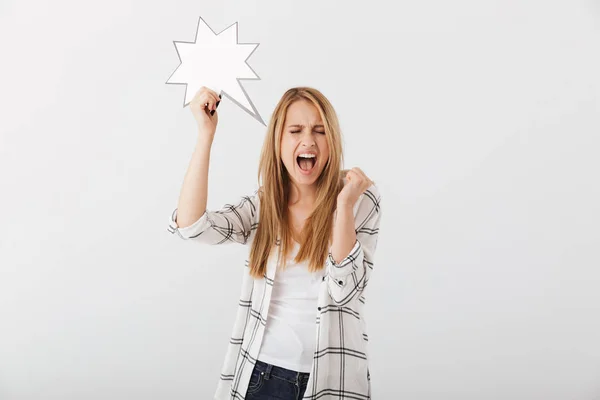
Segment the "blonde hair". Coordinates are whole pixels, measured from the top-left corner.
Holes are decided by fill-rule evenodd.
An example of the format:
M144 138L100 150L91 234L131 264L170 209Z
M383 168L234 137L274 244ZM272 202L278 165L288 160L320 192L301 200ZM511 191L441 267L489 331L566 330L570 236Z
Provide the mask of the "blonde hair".
M295 87L286 91L275 108L268 126L260 157L258 174L260 207L259 222L251 248L249 258L250 274L256 278L261 278L265 275L267 262L277 244L281 247L277 265L280 266L283 258L284 266L292 245L292 233L288 205L291 184L289 176L282 159L280 147L284 124L288 108L294 102L304 100L309 102L317 108L323 123L329 149L329 158L321 174L316 180L316 196L314 210L306 220L300 238L300 248L293 261L298 262L309 260L309 271L313 272L323 268L328 255L333 227L333 217L337 204L337 196L343 187L342 174L343 156L341 132L337 116L330 102L320 91L309 87ZM276 243L279 234L281 241Z

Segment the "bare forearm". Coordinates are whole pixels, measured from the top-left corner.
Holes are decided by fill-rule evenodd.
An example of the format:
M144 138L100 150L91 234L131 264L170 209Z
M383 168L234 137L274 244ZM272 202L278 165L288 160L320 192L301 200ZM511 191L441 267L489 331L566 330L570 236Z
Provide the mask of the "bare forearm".
M187 227L197 221L205 212L207 203L208 181L208 177L210 157L210 153L212 145L212 139L200 135L186 173L184 179L178 202L177 223L180 228Z
M354 246L356 239L355 225L353 211L353 206L346 204L338 204L336 219L334 222L333 237L331 251L333 259L337 263L341 262L350 252Z

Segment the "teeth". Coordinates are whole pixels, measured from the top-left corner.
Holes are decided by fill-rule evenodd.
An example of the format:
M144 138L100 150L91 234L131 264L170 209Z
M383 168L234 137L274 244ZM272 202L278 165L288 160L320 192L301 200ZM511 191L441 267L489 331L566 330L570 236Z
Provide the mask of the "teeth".
M300 154L299 157L308 158L314 158L317 156L313 154Z

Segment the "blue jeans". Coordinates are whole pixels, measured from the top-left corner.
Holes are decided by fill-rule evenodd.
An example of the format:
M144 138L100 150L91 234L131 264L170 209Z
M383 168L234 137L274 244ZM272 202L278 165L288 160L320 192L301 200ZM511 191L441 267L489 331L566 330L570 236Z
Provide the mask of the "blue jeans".
M276 366L258 360L255 364L245 398L247 400L301 400L305 391L309 376L309 372L298 372Z

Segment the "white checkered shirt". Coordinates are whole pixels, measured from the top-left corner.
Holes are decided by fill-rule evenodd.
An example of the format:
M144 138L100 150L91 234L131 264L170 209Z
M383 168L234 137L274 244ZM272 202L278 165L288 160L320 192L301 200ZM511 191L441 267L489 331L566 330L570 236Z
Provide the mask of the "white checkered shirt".
M372 185L359 198L353 209L357 239L351 252L337 265L330 252L325 265L326 272L322 282L315 311L316 347L304 400L317 400L350 399L365 400L371 398L371 392L367 345L368 339L365 321L362 313L365 302L365 289L372 273L381 216L381 196L376 186ZM218 400L244 399L254 365L258 356L268 316L268 311L276 270L276 257L269 259L266 274L260 279L254 279L249 275L248 256L245 265L238 310L214 398ZM230 243L251 244L258 225L260 203L257 190L250 196L243 196L236 205L227 204L217 211L207 211L190 227L180 228L176 224L177 209L172 213L168 230L182 238L213 245Z

